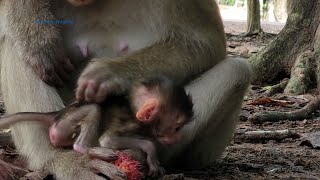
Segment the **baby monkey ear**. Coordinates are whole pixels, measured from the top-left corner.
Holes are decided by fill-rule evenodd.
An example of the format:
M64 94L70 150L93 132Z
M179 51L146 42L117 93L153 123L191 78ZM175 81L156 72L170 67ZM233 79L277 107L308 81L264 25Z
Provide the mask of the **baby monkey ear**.
M160 105L159 100L155 98L150 98L152 99L148 99L142 106L136 114L136 117L139 121L147 123L151 122L156 118L154 117L158 114L160 107L159 107Z

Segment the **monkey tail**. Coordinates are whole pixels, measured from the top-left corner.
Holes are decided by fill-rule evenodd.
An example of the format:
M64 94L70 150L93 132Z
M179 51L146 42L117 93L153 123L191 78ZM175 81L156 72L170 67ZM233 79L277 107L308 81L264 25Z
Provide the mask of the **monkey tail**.
M20 112L18 113L12 114L4 116L0 119L0 129L7 128L11 125L12 125L19 122L32 121L39 121L46 125L50 126L51 125L55 122L55 116L56 112L43 113L37 112Z

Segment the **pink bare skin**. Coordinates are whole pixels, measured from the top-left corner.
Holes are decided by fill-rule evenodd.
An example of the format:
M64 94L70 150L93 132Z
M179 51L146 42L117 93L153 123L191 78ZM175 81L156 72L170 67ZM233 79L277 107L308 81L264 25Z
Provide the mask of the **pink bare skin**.
M82 57L84 58L88 58L90 53L89 51L88 42L84 41L80 42L78 42L77 45L78 46ZM119 56L125 54L129 52L129 45L128 43L124 41L120 41L120 42L116 50L116 52Z
M1 118L0 123L0 128L4 128L8 127L13 124L18 122L29 121L37 121L42 123L43 125L48 126L49 130L49 137L51 142L53 146L58 147L63 147L72 146L74 142L74 134L80 131L81 129L80 123L84 118L88 116L89 111L92 111L86 106L76 107L77 105L76 103L70 105L61 111L45 113L27 112L22 112L5 116Z
M128 43L124 41L120 41L118 48L117 52L118 50L118 54L123 54L128 52L129 50L129 44Z
M80 50L81 55L83 56L81 57L87 58L89 55L88 45L87 42L81 42L77 44Z
M96 1L94 0L67 0L69 3L76 7L80 7L89 5L93 3L94 2Z

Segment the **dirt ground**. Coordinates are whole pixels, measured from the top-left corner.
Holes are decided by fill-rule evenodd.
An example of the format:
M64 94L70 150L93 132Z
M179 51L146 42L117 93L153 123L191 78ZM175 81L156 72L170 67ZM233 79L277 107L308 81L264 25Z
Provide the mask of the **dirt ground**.
M246 96L241 113L240 121L233 140L227 148L221 160L209 167L179 174L167 175L162 179L187 179L191 180L204 179L240 179L265 180L276 179L308 179L313 180L320 179L320 142L308 140L308 137L316 137L311 133L320 131L320 121L316 118L320 115L320 111L315 111L311 118L298 121L290 121L286 120L277 122L266 122L258 125L251 123L248 119L252 114L268 110L287 111L289 112L301 108L307 104L313 96L309 94L301 96L288 96L278 93L270 97L265 96L269 86L251 86ZM243 37L231 34L239 34L244 31L245 23L238 21L226 21L225 25L228 41L228 52L229 56L249 57L271 41L276 36L271 34L266 34L261 36L249 37ZM1 170L8 166L10 171L7 179L45 179L50 179L46 175L40 176L36 173L28 171L25 167L25 162L16 153L12 148L7 146L0 149L0 166ZM262 132L268 130L274 132L281 130L281 132L291 132L286 136L267 139L259 138L247 139L243 139L244 133L255 131ZM269 23L262 25L266 32L278 33L284 25ZM4 177L5 172L0 170L0 177ZM0 137L0 143L3 143Z
M277 122L266 122L258 125L251 123L248 119L253 113L257 113L268 110L290 112L301 108L308 103L313 96L309 94L301 96L288 96L278 93L267 99L266 90L269 86L250 86L249 90L244 101L239 124L237 127L236 133L232 142L227 148L222 159L210 168L202 170L197 173L202 175L189 175L196 179L251 179L255 180L270 179L320 179L320 150L319 146L314 148L306 145L310 137L314 137L312 132L320 132L320 118L319 120L320 111L314 112L311 118L298 121L290 121L286 120ZM237 36L245 31L245 23L234 21L225 21L225 30L227 34L228 42L228 52L229 56L249 57L271 41L275 36L271 34L253 37L245 37ZM288 130L295 133L298 137L294 136L282 139L268 140L251 140L244 142L240 137L244 132L259 131L276 131L279 130ZM274 33L278 33L283 28L284 24L278 23L263 23L262 26L265 32ZM264 102L265 99L272 100L276 102ZM316 143L319 145L319 139Z

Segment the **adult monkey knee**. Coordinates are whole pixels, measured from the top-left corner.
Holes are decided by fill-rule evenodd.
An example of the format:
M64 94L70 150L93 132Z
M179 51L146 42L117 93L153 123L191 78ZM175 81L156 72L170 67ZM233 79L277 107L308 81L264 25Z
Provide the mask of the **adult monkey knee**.
M244 95L250 83L252 73L251 68L245 59L237 58L229 58L218 64L188 85L186 88L192 97L194 104L194 109L195 117L193 122L192 122L183 129L184 142L163 152L162 153L162 157L168 166L178 166L184 168L204 167L209 165L216 160L220 158L225 148L230 142L239 118L239 114L243 100Z
M95 101L103 98L116 91L125 91L135 79L155 73L166 75L176 83L184 84L223 60L226 55L226 48L224 32L217 5L213 0L194 0L167 0L161 1L155 0L143 1L137 0L111 1L97 1L88 7L74 8L65 4L61 1L52 2L58 4L58 18L75 19L77 23L73 24L71 28L64 29L62 35L65 40L67 55L73 55L75 45L74 42L85 42L89 50L98 59L88 67L81 76L78 91L79 98ZM20 53L13 52L15 39L8 34L1 54L2 66L2 75L1 83L5 102L8 113L15 113L21 111L39 111L46 112L61 109L63 105L61 98L54 89L44 84L22 60ZM13 128L14 139L20 153L27 157L33 168L44 167L54 173L58 178L69 179L99 179L83 165L88 161L82 159L72 152L61 152L50 145L47 131L40 126L32 123L21 123ZM200 108L220 100L219 97L212 96L216 91L205 87L205 92L210 95L210 101L196 101L196 113L201 114L220 115L211 113L208 108ZM114 58L115 52L107 54L118 47L123 41L131 48L125 56ZM201 84L193 84L200 89L206 86L205 81L211 82L210 78L204 78ZM191 126L188 132L200 137L201 133ZM228 88L216 88L219 92L228 91ZM197 123L205 125L209 120L203 122L199 119ZM225 73L218 72L218 76L225 76ZM108 171L103 171L108 175L115 174ZM106 48L102 53L99 48ZM92 26L88 20L92 20ZM105 169L102 165L101 171Z

